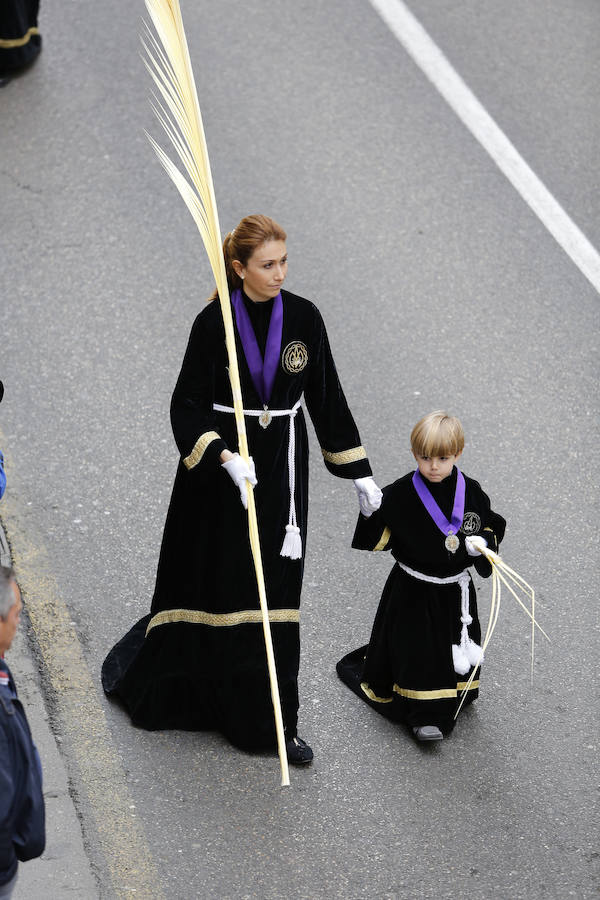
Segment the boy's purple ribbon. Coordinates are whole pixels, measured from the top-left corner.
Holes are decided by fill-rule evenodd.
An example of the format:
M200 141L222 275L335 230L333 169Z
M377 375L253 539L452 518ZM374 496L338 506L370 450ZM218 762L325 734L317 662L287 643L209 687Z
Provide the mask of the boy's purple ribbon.
M252 379L255 387L263 405L267 405L271 394L277 368L281 346L283 315L283 308L281 292L274 299L266 342L264 361L259 348L251 321L243 300L240 288L231 293L231 300L236 319L236 323Z
M445 516L426 485L418 469L414 473L412 481L418 495L432 519L441 532L445 535L458 533L464 519L465 493L465 478L457 466L457 480L453 508L450 521Z

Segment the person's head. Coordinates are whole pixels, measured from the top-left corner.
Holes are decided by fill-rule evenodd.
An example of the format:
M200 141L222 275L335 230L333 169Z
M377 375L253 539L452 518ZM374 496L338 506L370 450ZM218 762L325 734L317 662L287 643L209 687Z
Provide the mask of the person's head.
M230 291L243 288L248 296L256 302L267 300L278 295L287 273L286 232L272 219L263 215L252 215L244 218L225 238L223 246L227 278ZM211 299L217 297L215 292Z
M429 481L436 482L441 481L449 475L462 452L464 448L464 433L463 428L458 418L449 415L443 411L435 411L423 417L414 427L411 433L411 448L419 469L420 474Z
M4 654L11 646L19 623L22 606L21 596L12 568L0 566L0 655Z

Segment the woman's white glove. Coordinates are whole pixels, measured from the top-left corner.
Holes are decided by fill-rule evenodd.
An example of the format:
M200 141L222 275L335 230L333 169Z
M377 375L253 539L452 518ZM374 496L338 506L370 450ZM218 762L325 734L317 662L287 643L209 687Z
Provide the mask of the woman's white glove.
M239 490L242 503L245 509L247 509L248 500L247 495L247 482L254 486L257 482L253 458L249 457L249 466L246 461L236 452L231 459L221 464L230 476Z
M367 518L371 516L381 505L383 495L382 492L375 482L373 478L369 476L353 480L356 489L361 513Z
M474 556L481 555L482 549L486 549L488 545L486 540L480 536L477 535L473 536L467 536L465 540L465 546L469 555Z

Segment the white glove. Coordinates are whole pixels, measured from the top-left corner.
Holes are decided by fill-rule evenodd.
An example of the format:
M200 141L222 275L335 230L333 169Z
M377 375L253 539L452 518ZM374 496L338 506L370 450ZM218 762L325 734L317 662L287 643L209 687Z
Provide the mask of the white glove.
M380 507L382 500L382 492L375 482L373 478L369 476L353 480L356 489L361 513L367 518L371 516Z
M242 503L245 509L247 509L247 482L254 486L257 482L253 458L249 457L249 466L246 461L236 452L231 459L221 464L230 476L239 490Z
M465 539L465 546L469 555L474 556L481 555L482 549L486 549L488 545L486 540L480 536L477 535L473 536L467 536Z

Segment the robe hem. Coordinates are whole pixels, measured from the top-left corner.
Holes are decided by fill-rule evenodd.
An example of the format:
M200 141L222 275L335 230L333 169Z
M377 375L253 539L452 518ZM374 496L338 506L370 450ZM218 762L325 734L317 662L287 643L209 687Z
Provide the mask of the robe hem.
M260 610L243 610L223 614L211 613L203 610L171 609L159 612L152 617L146 629L146 635L154 628L161 625L179 623L197 624L218 627L230 627L243 624L262 624L262 614ZM270 623L299 623L299 609L272 609L267 612Z

